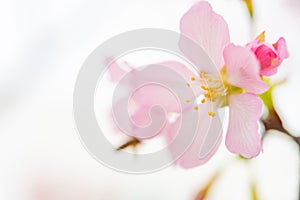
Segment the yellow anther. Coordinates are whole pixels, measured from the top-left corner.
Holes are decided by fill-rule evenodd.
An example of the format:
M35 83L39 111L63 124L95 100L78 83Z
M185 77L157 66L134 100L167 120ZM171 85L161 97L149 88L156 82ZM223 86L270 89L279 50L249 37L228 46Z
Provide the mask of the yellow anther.
M202 85L201 88L204 90L208 90L210 88L205 87L207 86Z
M205 96L205 97L209 99L211 98L211 97L210 93L207 93L203 95Z
M203 95L203 97L197 102L200 104L193 107L194 110L199 110L199 105L207 102L218 102L222 100L224 100L219 97L225 96L227 91L223 87L222 80L215 78L209 74L205 72L199 72L199 76L190 76L190 80L185 84L189 87L192 87L192 85L197 84L199 89L201 90L201 95ZM207 113L209 116L214 117L215 113L211 111ZM186 99L184 102L189 103L195 100Z
M214 117L215 115L215 113L211 111L209 111L208 114L209 116Z

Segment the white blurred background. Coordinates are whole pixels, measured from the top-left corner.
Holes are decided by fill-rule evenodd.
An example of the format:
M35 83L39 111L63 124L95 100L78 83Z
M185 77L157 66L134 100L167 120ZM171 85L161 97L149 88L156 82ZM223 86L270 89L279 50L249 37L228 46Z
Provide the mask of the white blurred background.
M76 77L83 62L92 51L104 41L117 34L137 28L161 28L179 31L179 19L193 5L194 1L188 0L75 0L14 0L6 1L2 0L0 4L0 134L0 199L13 200L90 200L106 199L110 200L165 199L184 200L193 199L218 168L225 169L208 195L207 200L229 199L234 200L251 200L250 184L256 182L260 200L298 200L299 160L299 149L289 138L276 132L269 134L264 143L264 152L258 157L250 162L239 161L227 151L223 144L215 157L206 165L190 170L186 170L175 167L170 167L154 174L140 175L130 175L116 172L103 166L91 157L81 144L75 128L72 107L72 96ZM245 44L265 29L268 42L275 42L281 35L287 39L290 58L283 63L275 80L287 76L288 81L276 90L275 99L276 106L284 120L285 127L295 135L300 134L299 122L300 104L300 45L300 3L295 0L254 0L256 20L252 29L244 3L240 0L211 0L214 10L225 18L229 25L232 41L238 44Z

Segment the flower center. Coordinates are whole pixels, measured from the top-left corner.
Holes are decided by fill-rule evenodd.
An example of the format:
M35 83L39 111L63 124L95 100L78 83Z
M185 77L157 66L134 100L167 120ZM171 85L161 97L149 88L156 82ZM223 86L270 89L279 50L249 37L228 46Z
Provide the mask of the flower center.
M200 72L200 83L201 81L200 87L204 92L204 98L202 98L201 103L204 103L208 101L213 102L217 102L215 101L219 100L219 97L226 96L227 90L225 86L221 80L213 77L209 75L204 72Z
M209 102L213 102L217 103L218 106L221 107L225 105L227 92L228 91L226 82L223 82L221 78L220 77L216 77L207 73L203 72L199 72L199 77L194 77L193 75L190 79L192 83L187 83L188 88L192 85L196 85L198 88L200 84L200 87L201 91L199 96L201 100L200 101L201 105L202 104ZM208 115L214 118L215 114L213 111L209 111ZM196 105L193 109L197 110L200 108ZM222 77L226 75L225 73L221 73ZM187 103L191 102L191 100L186 100Z

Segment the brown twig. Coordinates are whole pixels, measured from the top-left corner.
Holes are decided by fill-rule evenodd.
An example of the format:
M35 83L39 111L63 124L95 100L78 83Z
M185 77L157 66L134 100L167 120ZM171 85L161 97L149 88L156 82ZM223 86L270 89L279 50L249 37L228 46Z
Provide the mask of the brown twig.
M297 137L291 134L288 130L284 128L282 121L280 117L276 111L275 108L271 108L273 109L269 109L269 114L267 118L266 119L262 119L262 121L265 127L265 131L267 134L268 130L275 130L279 131L284 134L291 138L298 146L299 148L299 153L300 151L300 137ZM299 183L298 200L300 200L300 172L299 173ZM299 166L300 164L300 162L299 160ZM300 170L300 166L299 167L299 171ZM299 159L300 160L300 156Z
M268 117L266 119L262 119L262 121L265 127L267 133L268 130L276 130L281 132L288 136L295 142L296 142L300 149L300 137L297 137L291 134L288 130L284 128L282 121L275 109L271 109L270 108Z
M130 147L135 147L139 144L141 143L139 139L138 141L138 139L133 137L133 138L117 148L116 150L118 151L126 148L132 146Z
M205 200L208 194L212 187L215 183L218 178L219 178L220 174L219 170L218 172L215 173L206 184L198 193L195 199L193 200Z

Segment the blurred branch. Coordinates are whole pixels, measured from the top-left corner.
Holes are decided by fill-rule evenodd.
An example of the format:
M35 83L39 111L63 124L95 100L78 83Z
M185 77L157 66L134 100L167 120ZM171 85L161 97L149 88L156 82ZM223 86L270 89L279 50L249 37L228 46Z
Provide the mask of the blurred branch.
M265 132L264 137L269 130L276 130L283 134L287 135L290 138L298 145L299 153L300 151L300 137L297 137L292 134L284 127L281 119L274 106L273 97L273 89L285 82L287 80L283 80L279 82L274 84L271 84L270 89L265 93L260 96L268 110L268 114L267 118L261 120L265 127ZM298 174L299 178L299 181L298 200L300 200L300 173ZM299 164L300 166L300 162L299 160ZM299 165L299 169L300 171L300 167ZM300 161L300 156L299 159Z
M293 136L289 131L284 128L281 120L278 114L275 109L274 107L273 109L269 110L269 114L267 118L262 120L262 121L264 125L267 133L268 130L277 130L286 135L290 137L298 146L300 152L300 137ZM298 200L300 200L300 188L299 189L298 192ZM300 176L300 172L299 172L298 177L299 175L299 187L300 187ZM299 160L299 166L300 164L300 162ZM299 167L299 171L300 170L300 166Z
M253 3L252 0L243 0L246 5L247 9L251 19L255 18L254 17Z
M253 183L251 186L251 194L252 200L259 200L257 192L257 188L255 184Z
M269 130L276 130L287 135L288 136L294 141L298 144L300 150L300 137L293 136L288 130L284 128L282 121L280 117L275 108L273 98L273 92L275 88L281 85L286 82L286 79L284 79L280 81L272 84L268 81L270 80L266 80L270 85L270 89L266 92L261 95L260 96L264 103L264 104L267 108L269 113L268 114L267 118L263 119L262 120L263 123L265 127L265 131L267 132Z
M132 147L134 148L139 144L142 142L136 138L133 137L133 138L117 148L116 150L118 151L124 149L128 147Z
M271 130L275 130L279 131L284 134L290 137L293 141L297 143L300 149L300 137L293 136L289 131L285 129L282 123L282 121L279 116L274 107L273 109L269 109L269 114L267 118L266 119L262 119L262 121L265 127L266 131Z
M220 176L220 172L218 172L220 171L216 172L206 184L198 193L195 199L193 200L205 200L207 196L207 195L211 189L213 185L214 185L216 181L219 177Z

